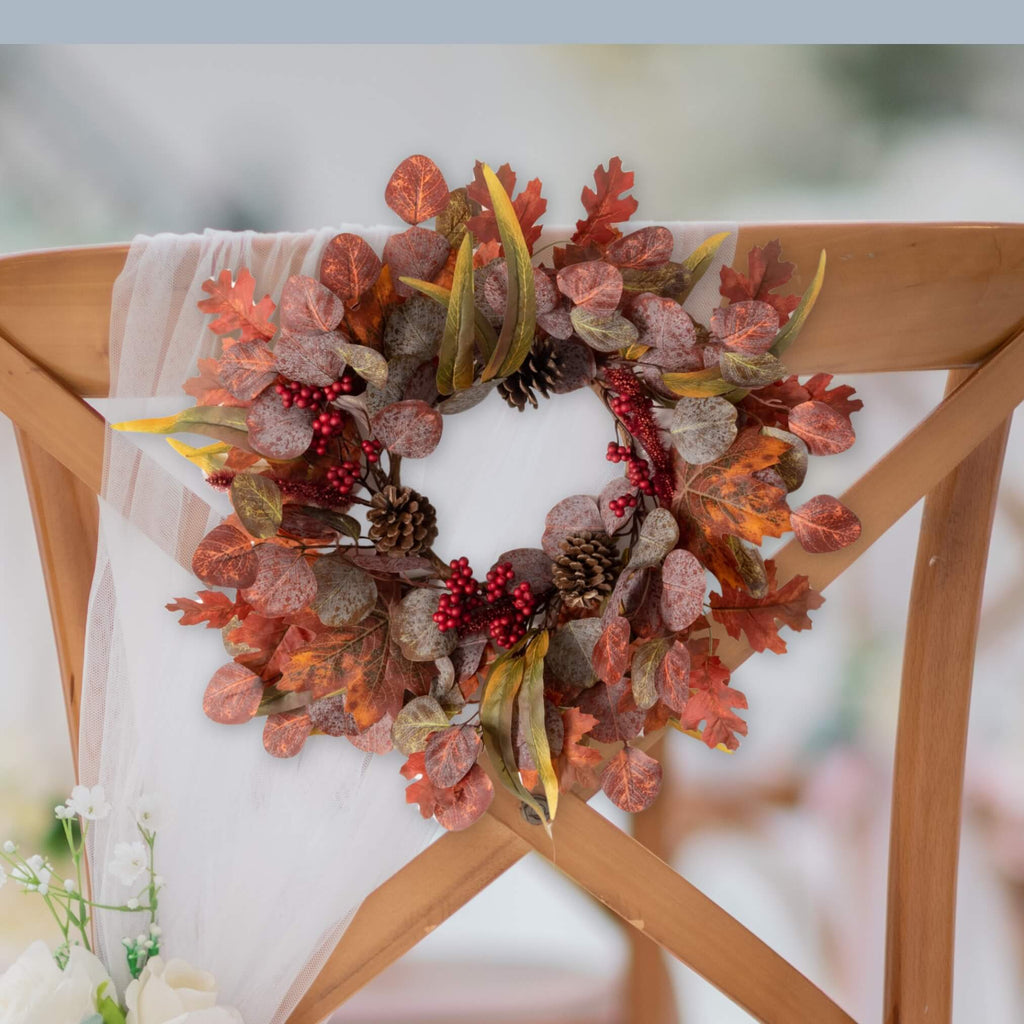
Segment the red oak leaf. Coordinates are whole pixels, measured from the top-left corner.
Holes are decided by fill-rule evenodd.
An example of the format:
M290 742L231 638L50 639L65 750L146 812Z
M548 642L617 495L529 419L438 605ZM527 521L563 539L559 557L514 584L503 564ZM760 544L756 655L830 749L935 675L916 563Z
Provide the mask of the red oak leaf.
M602 761L602 754L595 748L584 744L580 741L600 722L595 716L586 713L577 707L570 707L562 712L562 719L564 735L562 748L554 762L560 790L565 792L578 785L584 788L591 788L596 784L597 776L596 772Z
M513 208L520 225L528 250L532 253L534 245L543 231L536 221L546 212L547 200L541 195L542 183L540 179L532 179L512 202ZM468 196L483 208L481 213L469 219L466 226L479 243L498 243L500 239L496 218L490 207L491 199L482 175L482 165L478 160L474 169L474 181L468 188ZM495 173L510 198L515 187L516 175L506 163Z
M634 186L634 172L623 172L620 158L616 156L610 159L607 170L601 164L595 169L594 176L597 191L584 186L581 197L582 204L588 215L586 219L578 221L572 240L577 246L584 247L589 244L606 245L618 238L620 233L614 225L627 222L638 207L637 199L622 195Z
M681 728L685 730L697 730L702 720L706 724L701 736L706 745L713 748L722 743L729 750L737 750L739 743L737 734L745 736L747 732L747 724L731 709L736 708L747 709L747 700L743 693L728 686L730 673L718 657L702 653L691 654L691 696L679 718Z
M863 402L859 399L850 399L856 390L850 385L840 385L828 390L833 378L831 374L819 373L811 377L803 386L808 393L810 399L827 404L832 407L835 411L848 417L854 412L863 408Z
M196 600L185 598L179 598L164 607L171 612L184 612L178 624L187 625L206 623L207 628L222 628L239 614L239 604L220 591L207 591L198 592ZM247 613L248 607L243 601L241 606Z
M238 341L248 341L272 338L276 330L270 320L276 306L269 296L264 296L258 303L254 302L255 279L247 268L240 268L237 279L233 281L231 271L227 269L222 270L218 278L206 280L201 288L212 297L198 301L198 308L204 313L215 314L217 318L209 325L211 330L222 336L240 330ZM231 345L231 340L225 339L225 346Z
M779 636L778 625L785 625L797 631L812 628L808 612L821 606L825 598L810 588L807 576L797 575L777 590L775 562L767 559L765 566L768 578L768 594L756 600L743 590L738 590L723 584L722 594L712 593L710 599L713 617L724 625L730 636L738 639L743 632L755 651L767 649L779 654L787 652L786 642Z
M732 302L756 299L772 305L779 314L779 325L784 325L801 299L796 295L784 296L773 294L773 290L787 283L791 278L795 269L794 264L781 261L781 243L775 239L764 247L755 246L748 255L748 277L728 267L722 267L720 273L721 280L720 293Z

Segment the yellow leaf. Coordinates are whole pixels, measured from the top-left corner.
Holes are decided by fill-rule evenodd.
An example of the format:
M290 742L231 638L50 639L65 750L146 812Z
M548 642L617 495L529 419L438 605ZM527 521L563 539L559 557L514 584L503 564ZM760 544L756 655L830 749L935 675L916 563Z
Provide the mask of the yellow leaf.
M804 293L798 305L786 323L780 330L770 351L777 356L782 354L794 341L811 311L821 290L824 278L826 263L826 252L822 249L817 270L811 283Z
M440 394L449 395L472 385L474 374L474 331L475 309L473 286L472 245L471 235L467 232L462 239L455 265L452 286L447 305L447 315L439 352L439 360L437 372L437 386Z
M559 790L558 780L553 765L547 737L544 696L544 660L548 649L549 635L547 630L541 630L527 645L524 658L524 679L518 696L520 721L523 725L528 748L537 770L545 793L548 820L553 821L556 814Z
M248 441L248 432L246 423L247 409L243 407L227 406L194 406L174 415L159 418L128 421L112 424L112 428L124 432L159 434L201 434L213 437L232 446L251 451Z
M666 388L679 397L706 397L723 395L733 390L734 385L724 380L718 367L710 367L702 370L682 373L669 372L662 375L662 380Z
M217 472L222 468L227 454L230 450L230 445L220 442L199 448L187 444L172 437L168 437L167 442L175 452L187 459L203 471L207 475Z
M496 345L497 335L494 328L474 303L474 320L476 336L485 360L490 359ZM433 283L409 277L399 277L401 282L419 291L447 309L451 298L451 290Z
M684 266L693 276L690 287L697 282L707 269L725 240L729 236L730 232L722 232L711 236L698 246L684 261Z

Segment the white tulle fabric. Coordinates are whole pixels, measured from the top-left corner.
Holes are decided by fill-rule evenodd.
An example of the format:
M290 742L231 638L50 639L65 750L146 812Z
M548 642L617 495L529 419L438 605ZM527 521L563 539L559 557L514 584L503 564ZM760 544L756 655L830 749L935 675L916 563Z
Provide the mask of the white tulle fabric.
M218 630L182 629L163 605L200 587L188 568L195 545L229 510L224 497L206 487L199 472L172 452L163 439L109 433L97 563L90 605L80 738L80 777L86 785L103 784L116 810L90 832L97 901L118 904L131 895L103 871L117 841L135 838L131 804L145 792L161 801L157 867L167 882L161 907L163 950L215 973L223 1000L238 1007L248 1024L282 1024L313 979L364 897L436 838L438 829L405 803L400 755L368 756L342 739L313 738L296 759L274 760L262 750L259 724L229 728L207 721L200 706L208 677L227 660ZM466 554L481 571L504 549L537 545L547 508L569 493L597 493L612 475L603 455L609 436L607 414L588 390L542 403L542 411L521 415L494 398L448 422L440 447L427 461L403 463L403 481L428 494L439 510L441 557ZM114 290L111 327L111 398L94 403L110 421L169 413L189 404L180 386L219 345L196 306L203 282L224 268L249 267L257 280L257 294L278 297L289 274L316 274L322 247L340 230L358 231L379 253L392 228L341 227L297 234L224 233L136 238ZM123 962L119 941L142 930L146 921L100 911L97 917L99 948L108 965ZM733 260L734 232L686 306L702 319L717 303L718 266ZM677 224L676 259L686 255L710 234L735 225ZM552 229L547 238L565 238L566 232Z

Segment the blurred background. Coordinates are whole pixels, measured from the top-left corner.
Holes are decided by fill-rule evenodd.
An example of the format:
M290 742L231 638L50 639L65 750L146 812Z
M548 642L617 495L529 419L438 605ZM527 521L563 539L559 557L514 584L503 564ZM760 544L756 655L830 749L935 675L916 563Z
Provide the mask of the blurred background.
M522 178L543 178L550 225L577 219L580 188L611 154L635 171L641 219L767 221L840 219L1024 221L1024 47L460 47L358 46L0 47L0 252L127 240L137 233L224 229L297 230L344 222L391 222L382 189L394 165L411 152L429 153L453 184L468 179L474 159L511 163ZM745 665L735 683L748 694L750 736L732 758L679 736L670 737L669 765L677 782L674 867L777 949L860 1020L877 1019L881 1002L889 792L902 643L919 511L915 510L869 551L829 594L810 634L791 635L788 656L760 655ZM1014 1024L1024 1003L1024 695L1019 666L1024 663L1024 429L1013 431L995 530L970 727L958 921L956 1021ZM0 833L36 850L48 842L53 809L74 781L45 596L11 425L0 419L0 460L7 482L0 495L0 646L8 656L0 685ZM544 1006L597 994L603 1002L587 1019L618 1020L610 1008L626 954L625 936L605 912L539 860L527 858L417 947L403 984L387 981L353 1000L340 1019L369 1021L428 961L493 961L523 966L522 999L536 999L542 964L564 970L564 988L548 986ZM916 423L942 395L942 374L849 378L865 401L854 449L814 467L805 491L838 493ZM750 1019L681 966L672 964L681 1021L706 1024ZM0 891L0 969L48 924L11 884ZM445 1020L454 1014L437 994L406 1020Z

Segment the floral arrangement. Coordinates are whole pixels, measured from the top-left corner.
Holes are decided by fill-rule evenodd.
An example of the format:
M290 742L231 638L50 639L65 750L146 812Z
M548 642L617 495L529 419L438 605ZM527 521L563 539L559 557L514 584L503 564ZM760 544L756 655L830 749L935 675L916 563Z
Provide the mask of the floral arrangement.
M218 1006L214 977L177 959L165 962L160 955L161 930L157 922L159 895L165 883L154 867L157 824L155 801L143 796L134 809L139 839L117 843L107 870L132 894L120 905L101 904L91 899L83 882L83 852L91 823L107 817L112 809L101 786L78 786L54 812L63 829L72 865L72 875L57 886L54 865L42 855L22 856L16 844L8 839L0 849L0 887L9 879L42 898L61 931L63 941L52 954L44 942L36 940L0 977L0 1019L6 1024L190 1024L241 1024L242 1018L232 1007ZM122 939L130 980L121 1002L107 968L93 952L90 927L94 908L147 918L142 932Z
M662 769L637 741L668 724L721 749L734 750L748 727L736 711L747 706L716 653L713 621L759 650L786 651L779 626L805 630L822 599L802 576L780 581L757 545L790 530L809 552L834 551L860 536L856 515L826 494L790 509L787 497L804 481L809 456L840 453L855 441L849 416L863 404L823 373L801 382L780 361L809 315L823 284L825 253L803 297L784 293L794 271L777 242L751 250L747 274L721 269L722 304L704 325L682 306L727 235L714 235L680 261L667 227L621 231L636 209L632 174L614 157L582 194L585 216L545 264L535 251L546 202L536 178L517 192L513 170L477 163L472 183L452 191L431 159L413 155L397 168L386 187L386 202L410 227L388 238L381 258L358 234L340 234L325 247L317 277L292 276L275 304L246 269L223 269L199 304L223 347L184 387L198 404L170 418L121 424L120 429L209 435L215 443L197 448L172 439L171 444L230 495L235 513L209 533L194 552L193 571L210 589L168 605L186 623L220 629L230 659L209 681L202 706L212 720L236 726L262 715L264 747L275 757L293 756L313 734L342 737L365 751L406 754L407 799L451 830L477 820L493 797L492 774L515 793L538 822L554 819L560 791L598 787L627 812L647 808L659 789ZM539 547L500 552L481 578L458 552L446 551L431 500L401 483L401 460L429 457L451 417L487 399L523 409L580 388L590 388L608 410L610 480L600 495L570 495L550 509Z

